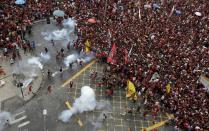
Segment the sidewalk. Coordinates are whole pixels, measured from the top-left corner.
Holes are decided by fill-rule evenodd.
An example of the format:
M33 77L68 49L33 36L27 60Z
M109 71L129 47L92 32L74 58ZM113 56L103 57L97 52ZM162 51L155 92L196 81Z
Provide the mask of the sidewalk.
M41 70L40 70L37 72L38 76L31 84L33 88L32 87L32 92L29 93L29 91L28 87L24 88L23 91L24 99L21 92L21 89L17 87L14 83L14 79L12 75L13 67L16 65L10 65L9 59L7 60L2 60L3 56L1 56L2 54L0 49L0 67L1 65L6 73L6 76L8 75L8 77L4 78L5 76L0 76L0 80L2 79L5 83L6 84L2 87L0 87L0 111L3 110L4 107L2 103L6 102L6 100L8 100L11 98L15 98L16 96L25 101L27 101L31 99L36 94L40 87L42 83L43 79L43 74ZM20 48L20 53L22 57L22 59L26 59L33 56L29 53L26 54L28 55L23 54L23 50L21 49ZM33 24L41 23L46 21L46 19L42 19L42 20L35 21ZM50 18L51 22L57 22L52 18ZM38 43L37 46L36 50L38 51L39 49ZM26 36L27 38L27 33Z
M40 69L38 72L38 77L31 82L33 83L29 84L33 86L32 91L34 93L28 93L29 91L28 87L22 89L24 97L24 99L22 96L21 89L17 87L14 83L14 77L11 75L16 63L15 64L11 66L9 60L5 60L5 58L2 62L1 60L0 67L1 65L6 73L6 76L8 75L8 77L4 78L5 76L0 76L0 79L3 78L2 80L5 82L5 85L1 87L0 88L0 111L4 109L1 108L3 108L1 104L5 101L13 97L18 96L23 100L26 102L26 101L30 100L39 89L42 82L43 76L43 75ZM23 55L22 50L20 51L22 55L22 59L26 59L30 57L32 57L33 56L28 53L27 55Z

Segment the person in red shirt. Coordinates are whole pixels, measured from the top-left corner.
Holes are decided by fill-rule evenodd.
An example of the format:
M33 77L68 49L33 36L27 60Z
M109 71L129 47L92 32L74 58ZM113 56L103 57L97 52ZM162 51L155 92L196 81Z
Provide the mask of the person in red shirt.
M49 94L50 92L51 94L52 88L52 86L50 84L47 89Z
M28 94L33 93L34 95L33 90L33 88L31 84L28 88L28 92L29 90Z

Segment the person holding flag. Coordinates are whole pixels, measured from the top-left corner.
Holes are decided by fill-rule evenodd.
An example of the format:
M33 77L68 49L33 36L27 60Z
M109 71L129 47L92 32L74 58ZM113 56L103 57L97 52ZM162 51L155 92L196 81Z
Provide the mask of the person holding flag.
M115 54L116 56L117 47L115 43L114 43L111 50L107 59L107 62L112 64L116 64L116 60L114 58Z
M169 94L171 90L171 84L169 82L166 86L166 93Z
M87 55L90 51L90 49L91 43L89 39L88 38L85 42L85 52Z
M130 98L130 100L136 101L137 99L137 95L135 85L129 80L127 80L127 88L126 97L129 98Z

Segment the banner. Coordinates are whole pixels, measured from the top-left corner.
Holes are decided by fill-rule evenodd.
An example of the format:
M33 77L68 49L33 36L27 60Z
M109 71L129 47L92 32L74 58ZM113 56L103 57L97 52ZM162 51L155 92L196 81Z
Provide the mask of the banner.
M135 87L133 83L129 80L127 82L127 88L126 97L131 99L132 100L137 100L137 95Z
M89 53L90 52L90 48L91 44L89 40L87 39L85 43L85 53Z
M114 43L111 50L107 59L107 62L110 63L115 64L116 62L116 60L114 60L114 55L116 54L116 50L117 48L115 44L116 43Z
M168 84L166 86L166 93L169 94L171 90L171 86L172 85Z

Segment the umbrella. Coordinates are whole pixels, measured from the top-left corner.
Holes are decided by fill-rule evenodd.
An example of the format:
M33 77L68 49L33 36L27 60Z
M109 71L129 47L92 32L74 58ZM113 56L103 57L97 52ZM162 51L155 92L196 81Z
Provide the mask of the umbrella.
M25 4L26 0L16 0L15 3L15 4L20 5L21 5Z
M199 12L195 12L195 15L200 16L201 16L203 15Z
M87 20L87 22L92 23L96 23L97 22L95 18L91 18Z
M65 14L64 11L60 10L55 10L53 13L54 16L63 17L64 17Z

